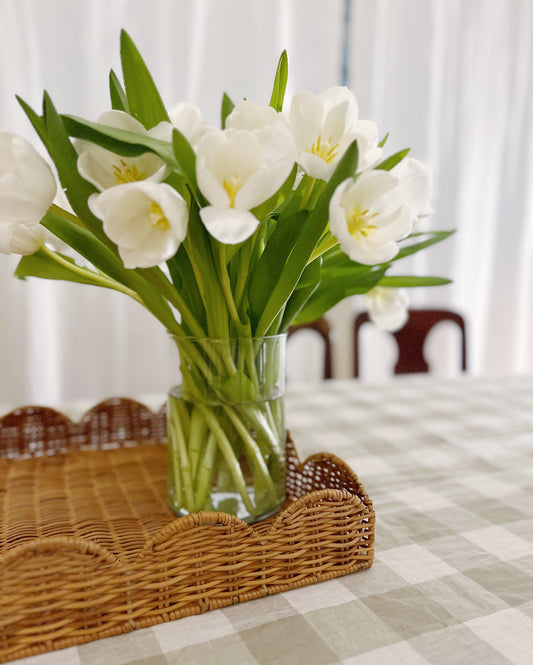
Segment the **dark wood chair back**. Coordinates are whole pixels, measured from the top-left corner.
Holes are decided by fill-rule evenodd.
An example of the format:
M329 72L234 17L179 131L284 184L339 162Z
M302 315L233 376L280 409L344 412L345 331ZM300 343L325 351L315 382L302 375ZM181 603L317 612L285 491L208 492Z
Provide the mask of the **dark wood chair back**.
M288 338L303 330L310 330L317 334L322 338L324 346L324 354L323 377L325 379L332 379L332 350L331 329L329 324L323 316L318 319L311 322L290 327L288 331Z
M466 337L466 328L464 318L453 311L436 309L411 309L409 313L409 318L406 324L398 331L391 333L396 341L398 349L398 358L394 370L394 374L401 374L423 372L429 372L429 366L424 355L424 345L428 334L436 325L444 321L451 321L459 327L461 334L461 370L466 372L467 366ZM370 321L368 313L364 312L357 315L354 324L354 376L359 377L360 367L359 333L361 326Z

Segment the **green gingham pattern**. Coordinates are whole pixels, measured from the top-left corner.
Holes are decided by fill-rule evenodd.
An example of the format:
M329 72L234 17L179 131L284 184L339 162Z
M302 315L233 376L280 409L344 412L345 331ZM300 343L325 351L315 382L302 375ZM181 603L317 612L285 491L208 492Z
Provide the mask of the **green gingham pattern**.
M291 389L287 397L287 422L302 456L325 450L335 452L355 469L374 503L377 517L375 563L370 570L266 598L71 648L17 661L29 665L428 665L531 665L533 661L533 377L442 379L417 375L378 386L344 380L304 389Z

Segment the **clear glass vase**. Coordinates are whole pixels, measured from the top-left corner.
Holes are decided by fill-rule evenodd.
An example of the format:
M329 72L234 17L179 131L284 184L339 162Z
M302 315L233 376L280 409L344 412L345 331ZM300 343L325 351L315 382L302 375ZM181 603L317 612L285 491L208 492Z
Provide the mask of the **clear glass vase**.
M207 509L233 514L248 522L258 521L277 512L285 500L285 449L286 437L284 421L285 334L259 338L219 339L174 337L179 352L182 383L169 391L167 407L168 461L168 502L178 516Z

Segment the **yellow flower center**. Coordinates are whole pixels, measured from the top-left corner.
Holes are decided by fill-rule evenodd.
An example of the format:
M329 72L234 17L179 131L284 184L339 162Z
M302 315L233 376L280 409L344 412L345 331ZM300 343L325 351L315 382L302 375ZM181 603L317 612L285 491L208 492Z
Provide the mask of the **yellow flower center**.
M330 137L324 142L321 134L319 134L316 142L312 146L310 152L320 157L324 161L329 164L335 159L338 153L339 144L337 143L332 145L332 138Z
M113 165L113 171L115 178L117 184L123 184L145 180L147 175L139 171L136 165L132 163L129 166L122 158L119 165Z
M224 179L223 186L229 197L230 201L230 207L233 208L235 207L235 198L238 192L242 188L242 183L238 175L234 175L228 179Z
M169 231L171 228L170 224L168 220L164 214L162 209L159 204L154 201L152 201L150 205L149 213L150 223L151 227L163 231Z
M351 236L356 240L360 240L371 235L374 230L376 230L376 226L369 222L380 213L378 212L370 213L369 209L361 210L357 205L347 217L348 230Z

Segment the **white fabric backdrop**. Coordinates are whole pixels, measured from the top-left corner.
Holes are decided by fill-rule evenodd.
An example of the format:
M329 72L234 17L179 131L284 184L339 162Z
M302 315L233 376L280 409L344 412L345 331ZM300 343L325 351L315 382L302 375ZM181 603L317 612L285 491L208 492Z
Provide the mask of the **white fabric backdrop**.
M401 272L411 270L451 276L453 286L413 292L414 303L452 306L466 315L470 330L470 368L475 374L533 371L530 339L533 335L533 197L531 185L533 172L533 2L526 0L351 0L347 81L359 100L360 116L375 120L383 133L390 131L389 152L410 145L413 155L429 163L435 178L434 216L425 224L432 228L458 228L455 238L401 266ZM60 111L95 118L108 107L107 78L109 67L119 71L119 30L124 26L140 48L169 106L183 99L197 104L211 122L217 122L222 92L267 103L277 58L284 47L289 51L290 93L304 88L316 92L341 82L344 0L137 0L94 0L85 3L68 0L0 0L0 124L39 144L14 97L15 92L37 109L45 87ZM176 358L163 330L136 304L119 295L84 286L32 280L23 283L11 277L16 264L15 257L0 256L0 402L58 404L67 399L100 399L111 395L166 391L177 374ZM331 312L337 335L337 375L348 376L351 364L350 324L354 305L350 303Z

